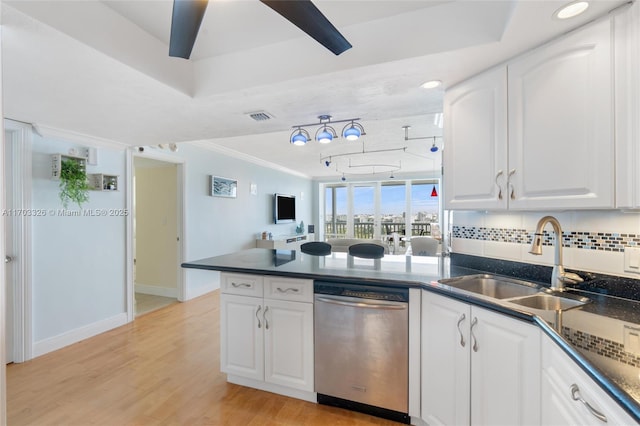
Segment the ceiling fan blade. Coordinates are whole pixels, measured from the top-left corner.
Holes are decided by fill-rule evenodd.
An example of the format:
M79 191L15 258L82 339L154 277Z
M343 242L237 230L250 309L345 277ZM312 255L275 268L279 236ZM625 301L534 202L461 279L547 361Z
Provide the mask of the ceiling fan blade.
M180 57L185 59L189 59L209 0L174 0L173 7L169 52L169 56L174 57Z
M270 7L335 54L338 55L352 47L352 46L321 12L310 0L259 0L263 3Z

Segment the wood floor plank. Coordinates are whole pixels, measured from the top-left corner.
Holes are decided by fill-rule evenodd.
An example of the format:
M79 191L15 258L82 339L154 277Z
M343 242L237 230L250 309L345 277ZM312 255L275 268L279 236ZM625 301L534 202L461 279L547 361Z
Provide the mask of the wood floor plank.
M9 426L46 425L83 426L87 425L126 426L220 425L289 426L343 425L348 426L393 425L397 423L358 413L311 403L227 383L226 377L219 369L219 291L182 303L177 303L141 316L134 322L27 362L7 365L7 414Z

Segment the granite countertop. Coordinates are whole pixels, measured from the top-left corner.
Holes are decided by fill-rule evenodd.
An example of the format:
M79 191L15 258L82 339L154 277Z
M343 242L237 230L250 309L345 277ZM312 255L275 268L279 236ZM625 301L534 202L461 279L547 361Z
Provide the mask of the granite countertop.
M513 277L548 286L550 275L550 267L454 254L449 257L431 257L396 255L385 255L375 267L374 260L351 258L345 253L333 253L327 256L316 256L288 250L251 249L240 252L183 263L182 267L219 271L276 275L350 283L363 283L422 288L437 292L537 324L554 340L636 420L640 423L640 358L625 351L618 333L625 326L640 328L640 303L637 299L640 281L581 273L586 282L568 291L592 299L590 304L563 312L562 329L556 329L553 316L461 290L452 291L451 287L437 283L441 279L483 273L489 273Z

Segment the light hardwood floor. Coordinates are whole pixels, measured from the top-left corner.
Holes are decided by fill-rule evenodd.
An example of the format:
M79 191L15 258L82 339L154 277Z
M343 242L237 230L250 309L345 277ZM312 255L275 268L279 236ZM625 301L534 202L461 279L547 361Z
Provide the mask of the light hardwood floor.
M219 291L183 303L177 303L140 317L135 322L21 364L7 365L8 425L107 425L111 426L134 425L398 425L393 422L362 414L302 401L227 383L226 376L219 371Z
M161 296L152 295L139 293L135 293L136 311L136 316L143 315L153 311L178 302L176 298L165 297Z

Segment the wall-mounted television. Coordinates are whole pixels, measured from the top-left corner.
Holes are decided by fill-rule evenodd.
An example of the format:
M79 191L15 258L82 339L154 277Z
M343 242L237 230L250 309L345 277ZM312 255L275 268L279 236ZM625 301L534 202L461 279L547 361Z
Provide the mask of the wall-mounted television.
M284 223L288 223L295 222L296 218L296 210L295 195L275 194L274 196L274 220L276 224Z

